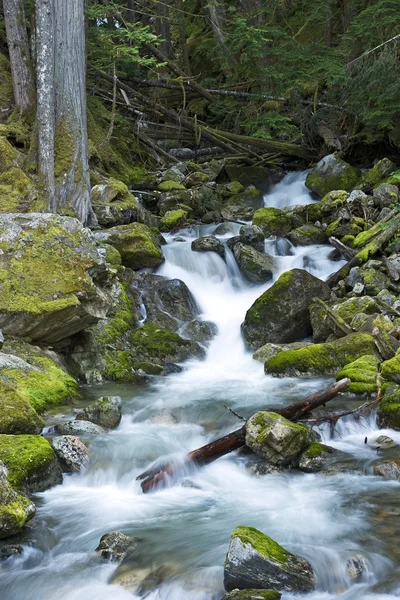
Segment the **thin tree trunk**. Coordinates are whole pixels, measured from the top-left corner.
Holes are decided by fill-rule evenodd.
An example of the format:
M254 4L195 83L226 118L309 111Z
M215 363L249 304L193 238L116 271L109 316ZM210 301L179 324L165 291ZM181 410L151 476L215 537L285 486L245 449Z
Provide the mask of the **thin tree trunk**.
M175 0L179 34L179 42L182 54L182 59L184 67L185 72L191 77L192 74L190 65L186 34L186 22L184 12L184 7L183 0Z
M35 89L26 24L23 0L3 0L4 15L12 75L14 96L17 109L22 114L26 114L33 110L35 103Z
M128 10L127 15L127 22L132 23L136 22L137 18L136 11L136 4L135 0L127 0L127 6Z
M163 1L156 4L157 18L157 35L161 37L160 48L163 53L167 58L171 58L172 54L171 47L171 36L169 22L169 0L161 0Z

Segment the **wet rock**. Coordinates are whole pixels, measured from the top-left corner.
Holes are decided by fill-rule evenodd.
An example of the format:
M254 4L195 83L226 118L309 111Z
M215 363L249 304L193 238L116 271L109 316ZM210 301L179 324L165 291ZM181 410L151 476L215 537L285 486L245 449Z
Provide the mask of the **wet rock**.
M88 449L85 443L78 437L70 435L63 435L65 436L54 437L51 443L53 449L62 466L63 470L67 472L80 472L81 468L87 466L89 459Z
M34 546L35 541L31 540L27 540L22 543L20 543L15 539L15 535L13 533L12 539L13 541L9 543L0 543L0 561L5 560L11 557L18 555L22 553L26 547L30 547Z
M4 341L4 336L1 330L0 331L0 349L2 348Z
M353 167L334 154L325 156L317 165L317 166L308 173L306 181L306 185L308 188L322 196L333 190L344 190L348 191L354 188L359 178L359 170Z
M232 233L234 233L236 229L233 223L225 222L220 224L219 224L214 231L213 234L217 236L221 236L226 235Z
M281 352L265 362L265 372L272 375L282 377L321 375L334 375L346 365L351 363L365 355L374 355L379 357L372 334L364 333L353 333L332 342L328 342L321 344L312 344L302 349Z
M352 320L360 314L371 315L381 312L374 298L368 297L357 298L353 297L327 303L334 313L343 319L348 325L352 324ZM313 341L317 343L325 341L333 332L331 323L327 317L326 312L317 304L311 303L309 310L310 318L313 334Z
M91 232L76 219L57 215L32 213L28 214L0 214L0 326L7 335L21 336L51 344L77 333L105 317L113 303L106 289L115 276L108 269L106 262L97 248Z
M382 183L377 187L373 190L373 196L374 204L380 208L389 207L393 205L397 204L399 197L399 190L397 186L386 183Z
M270 358L276 355L282 351L294 350L308 346L310 342L294 342L287 344L278 344L268 343L263 346L256 351L253 355L253 359L264 363Z
M305 426L301 424L296 424L275 413L264 411L260 411L251 417L246 424L246 432L245 443L250 448L259 456L273 464L283 465L292 463L300 454L304 449L312 443L314 439L311 431Z
M118 426L121 420L122 413L121 400L120 396L105 396L100 398L95 402L87 406L75 416L77 420L85 421L89 421L98 425L106 429L112 429Z
M389 437L384 435L381 435L376 438L372 440L368 440L368 444L371 448L380 449L386 449L391 448L396 446L396 444L393 440L393 439Z
M140 223L129 223L131 224L113 227L106 230L94 233L94 237L100 242L104 242L113 246L118 250L121 256L123 265L136 270L144 268L157 268L165 261L161 249L161 238L152 230L144 224Z
M82 420L76 420L74 421L66 421L58 424L54 426L55 432L59 434L67 435L82 434L93 434L97 435L106 433L106 430L102 427L88 421Z
M272 587L277 590L293 592L308 592L313 590L315 586L314 575L310 564L304 559L290 553L269 537L254 528L239 526L232 533L224 568L224 585L227 592L237 589L245 590L249 588L262 589L267 589Z
M280 600L281 596L279 592L275 590L251 589L245 590L234 590L224 596L222 600Z
M172 363L178 363L192 357L200 358L204 358L206 352L196 342L182 338L176 334L162 329L152 325L144 325L133 332L130 339L132 353L135 353L137 363L144 362L159 364Z
M145 596L155 589L168 577L176 572L176 565L166 563L160 567L153 569L139 565L132 566L124 561L117 569L110 583L118 585L140 596Z
M0 435L0 460L4 463L8 470L8 480L13 488L29 493L43 491L62 482L62 473L55 454L49 442L40 436L32 435Z
M259 252L251 246L245 245L240 242L234 245L233 252L240 270L245 278L252 283L264 283L272 279L273 275L277 268L275 259L269 255Z
M274 343L287 343L301 340L312 332L309 314L309 307L314 297L318 297L325 300L330 297L331 290L325 283L303 270L294 269L281 275L275 283L254 302L247 312L242 327L242 332L247 343L254 350L269 342Z
M372 355L365 355L346 365L336 376L337 381L344 378L349 378L351 382L348 390L353 393L374 393L377 389L377 383L378 371L380 362L376 356Z
M347 573L350 579L354 583L358 583L363 580L364 576L368 573L368 566L366 558L361 554L357 553L350 557L347 561L346 565Z
M224 259L225 253L225 249L222 243L214 236L207 236L201 237L193 241L191 245L192 250L198 252L214 252Z
M256 477L260 477L271 474L279 474L284 473L286 469L282 466L278 466L266 461L261 461L263 462L258 462L248 467L248 472Z
M221 215L223 219L228 220L236 221L241 220L251 220L255 213L255 209L251 207L234 204L227 203L221 210Z
M193 320L185 326L182 329L180 333L182 337L200 342L206 342L211 340L218 332L218 328L216 324L208 321Z
M318 472L328 464L331 460L334 449L328 446L316 442L312 442L310 445L301 455L299 463L299 469L305 472Z
M380 403L379 404L377 416L380 427L386 428L392 428L400 432L400 386L391 386L385 393Z
M288 234L291 229L291 216L279 209L275 208L261 208L255 212L253 219L253 224L259 227L263 232L265 237L273 236L284 237Z
M123 559L128 551L138 549L139 545L139 541L138 539L119 532L111 532L102 536L98 546L95 551L98 552L103 559L114 562L118 562Z
M6 466L0 461L0 539L12 536L20 532L24 526L35 514L35 505L29 499L13 490L7 478L8 472Z
M175 230L180 228L184 225L187 220L188 215L188 211L181 209L177 209L168 211L161 219L159 225L160 231L166 232Z
M296 246L304 246L316 244L322 244L326 243L327 236L321 228L311 224L305 224L291 231L288 235L289 240Z
M388 480L393 480L400 481L400 459L389 459L376 464L373 467L373 473L384 478Z
M259 252L264 252L264 234L261 228L256 225L245 225L240 228L239 234L240 240L242 244L251 246Z

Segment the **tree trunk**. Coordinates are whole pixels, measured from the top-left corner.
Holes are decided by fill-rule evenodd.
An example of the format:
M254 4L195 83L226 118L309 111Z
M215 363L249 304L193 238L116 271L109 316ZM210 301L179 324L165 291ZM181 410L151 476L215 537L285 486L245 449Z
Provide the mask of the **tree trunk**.
M157 18L157 24L156 28L157 34L161 39L160 48L163 53L167 58L171 58L172 54L171 49L171 36L169 22L169 0L164 0L156 4Z
M33 110L35 102L35 91L34 82L26 24L23 0L3 0L4 15L12 75L14 96L16 106L20 114L26 114Z
M127 6L128 10L127 17L127 22L132 23L136 22L137 18L136 11L136 1L134 0L127 0Z
M88 155L88 144L86 114L86 58L84 0L37 0L36 5L37 12L38 50L38 90L39 110L38 115L39 165L45 190L48 191L49 207L52 212L71 212L84 223L95 222L91 206Z

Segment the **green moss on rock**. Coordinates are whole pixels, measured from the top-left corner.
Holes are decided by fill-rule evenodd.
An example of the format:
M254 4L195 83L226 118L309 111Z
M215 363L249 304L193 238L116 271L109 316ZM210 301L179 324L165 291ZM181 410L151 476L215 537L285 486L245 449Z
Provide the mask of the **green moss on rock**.
M22 162L23 157L22 156L15 147L11 145L5 137L0 136L0 173L3 173L9 169L13 167L20 167Z
M245 590L235 590L225 595L222 600L280 600L281 596L279 592L275 590L257 589L247 589Z
M351 382L349 387L349 391L355 393L374 393L377 389L377 381L379 362L378 358L373 355L364 355L353 362L348 364L337 374L336 379L338 381L343 378L349 378Z
M164 260L159 241L159 236L150 229L147 225L140 223L131 223L126 225L122 225L108 229L107 231L96 234L96 238L103 242L113 245L119 252L121 256L123 264L135 270L143 268L157 268Z
M231 536L231 540L236 537L240 539L243 544L249 545L264 558L282 566L286 565L291 554L271 538L265 534L252 527L239 526L234 529Z
M306 185L308 188L322 196L333 190L344 190L348 191L354 188L359 178L359 170L355 168L335 155L333 154L323 158L316 167L309 172L306 179Z
M35 487L41 476L50 468L57 464L56 458L53 450L49 442L42 437L34 435L2 435L0 437L0 459L6 466L8 470L8 480L15 489L27 489Z
M186 190L185 186L181 183L173 180L168 180L170 181L165 181L161 182L158 186L158 190L162 192L168 192L176 190Z
M400 384L400 355L398 352L392 359L384 361L381 366L381 373L383 380L392 382Z
M31 433L36 434L40 432L44 425L44 421L40 418L29 402L20 395L15 388L7 384L2 380L0 380L0 434L27 434Z
M169 211L161 218L160 223L160 231L170 231L178 228L183 226L186 221L188 213L182 209L178 209Z
M358 187L361 187L366 184L369 186L375 187L391 175L396 169L396 165L392 161L386 158L380 160L369 170L362 174Z
M311 344L306 347L297 350L287 351L283 351L268 360L265 364L265 373L276 376L330 375L334 374L348 364L353 362L362 356L367 355L377 355L374 339L369 333L354 333L334 341L322 344Z
M386 427L396 429L394 430L400 431L400 386L391 386L387 391L379 404L378 413L378 421L380 426L386 428Z
M283 211L276 208L260 208L254 213L253 220L253 224L259 226L263 231L266 237L274 235L281 237L286 236L291 229L291 217Z
M185 340L177 334L159 328L153 325L146 325L137 329L131 334L130 339L134 353L139 361L159 364L161 362L179 362L193 355L201 357L204 353L198 344L189 340Z

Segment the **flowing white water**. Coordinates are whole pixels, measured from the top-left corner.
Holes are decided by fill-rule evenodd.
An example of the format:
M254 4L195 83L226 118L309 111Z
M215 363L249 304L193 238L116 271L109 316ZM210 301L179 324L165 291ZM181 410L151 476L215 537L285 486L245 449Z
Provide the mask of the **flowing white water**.
M377 453L364 444L364 437L378 435L374 418L357 424L351 417L341 424L330 443L345 453L343 461L351 470L325 475L285 474L256 477L247 470L251 457L242 454L227 456L198 471L188 473L185 481L145 496L134 478L153 461L168 454L179 459L184 453L241 424L224 407L225 403L246 417L262 407L282 405L327 385L324 379L276 379L264 376L262 364L253 360L243 343L239 329L246 311L267 286L251 286L244 282L229 251L226 262L216 255L191 252L190 244L194 237L214 231L212 226L180 233L187 241L169 240L160 274L184 280L197 300L204 319L217 323L218 333L209 345L205 360L186 362L184 372L156 380L149 388L110 385L91 390L92 397L111 391L124 397L124 415L119 429L89 441L92 459L87 473L65 477L63 484L38 495L39 510L34 535L38 545L1 565L0 600L124 600L138 596L110 583L116 566L105 563L93 553L102 534L119 530L145 540L137 564L132 564L130 577L138 569L165 567L159 586L145 597L151 600L220 600L223 595L223 563L232 529L239 524L257 527L292 551L309 559L317 575L317 591L301 596L307 600L390 600L400 597L400 586L395 564L398 539L386 541L398 513L395 505L400 485L364 474ZM277 257L279 273L295 267L304 268L322 279L341 266L328 260L329 247L296 248L280 240L266 241L266 250ZM264 198L267 206L305 203L304 175L289 175ZM355 552L364 554L367 566L363 579L357 584L350 582L345 563ZM293 600L299 597L285 592L283 600ZM385 432L400 443L400 434ZM330 440L330 431L322 430L323 439Z

